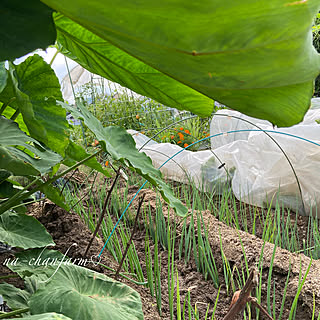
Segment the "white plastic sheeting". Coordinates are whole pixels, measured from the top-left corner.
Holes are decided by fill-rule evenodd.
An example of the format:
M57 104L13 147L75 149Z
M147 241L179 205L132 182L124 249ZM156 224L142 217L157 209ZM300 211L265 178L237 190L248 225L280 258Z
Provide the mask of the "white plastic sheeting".
M315 120L320 119L320 99L312 99L312 107L307 113L302 123L288 128L274 128L269 122L249 117L227 109L218 111L213 117L210 128L210 135L219 135L211 138L211 144L212 150L193 152L184 150L179 146L167 143L158 143L150 140L142 149L152 160L155 167L160 167L165 177L180 182L189 183L192 179L197 188L206 191L215 190L220 193L222 187L231 185L233 192L238 199L247 203L263 207L268 204L284 206L298 212L303 215L320 215L320 147L305 140L299 139L288 135L293 135L320 144L320 126ZM136 142L138 150L150 139L134 130L129 130ZM293 167L301 187L302 200L296 178L293 172ZM264 130L277 142L279 146L264 132L259 130L256 126ZM291 167L283 152L284 151L291 163ZM173 159L164 164L171 156ZM232 133L239 130L249 130ZM220 167L224 163L224 167Z
M62 92L64 100L70 104L74 104L75 102L73 91L74 90L76 95L82 92L84 88L84 85L89 84L93 87L100 93L108 94L108 95L117 93L119 95L129 91L131 95L138 99L142 96L128 89L123 87L117 83L108 80L90 72L79 65L76 65L70 72L70 77L67 73L62 80L61 83ZM70 81L71 76L72 82L72 86Z

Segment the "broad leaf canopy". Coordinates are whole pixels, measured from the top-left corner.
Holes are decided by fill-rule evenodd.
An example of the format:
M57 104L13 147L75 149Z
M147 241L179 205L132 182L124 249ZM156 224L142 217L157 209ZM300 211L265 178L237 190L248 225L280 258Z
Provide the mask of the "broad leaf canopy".
M266 119L279 126L289 126L300 122L310 105L314 80L320 69L320 58L312 44L312 21L319 8L319 0L298 1L294 0L240 0L207 0L203 1L179 0L150 1L146 0L135 1L125 0L120 4L111 0L101 1L70 0L66 2L61 0L42 0L49 6L86 28L105 41L101 41L101 50L98 50L98 40L92 38L81 29L56 21L60 33L59 40L62 46L85 64L90 65L91 71L101 74L105 72L96 64L109 58L109 74L115 73L114 77L128 77L127 70L139 70L135 68L140 64L141 74L143 69L141 62L191 88L232 108L254 117ZM199 112L196 100L190 109L197 113L209 115L213 109L210 104ZM91 42L93 47L86 61L87 49ZM137 59L129 59L125 52ZM133 74L136 84L139 77ZM161 86L165 88L163 75ZM152 71L146 66L147 74ZM84 49L83 55L78 53ZM149 77L146 81L152 83ZM116 61L116 68L112 66ZM179 100L179 93L175 99ZM122 52L112 46L119 48Z

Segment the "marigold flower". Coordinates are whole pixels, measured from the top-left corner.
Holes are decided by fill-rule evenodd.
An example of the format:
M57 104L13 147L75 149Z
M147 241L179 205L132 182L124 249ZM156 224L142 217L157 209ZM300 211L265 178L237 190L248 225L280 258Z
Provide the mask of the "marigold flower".
M179 144L181 144L181 141L176 142Z
M106 161L105 164L105 166L108 166L109 165L109 161Z
M211 134L206 134L206 137L209 137L210 135Z
M138 118L139 120L140 116L138 114L135 116L137 120Z
M185 148L189 146L186 142L184 145L184 149Z
M185 133L190 134L190 131L189 130L185 130Z
M179 130L183 131L184 130L183 127L180 127Z
M171 135L171 139L174 139L174 135Z

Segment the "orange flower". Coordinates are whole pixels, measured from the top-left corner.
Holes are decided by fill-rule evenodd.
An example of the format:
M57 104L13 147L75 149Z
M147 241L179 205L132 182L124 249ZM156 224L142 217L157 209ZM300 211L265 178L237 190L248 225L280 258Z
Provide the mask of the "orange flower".
M202 132L205 134L208 132L204 131Z
M139 120L140 116L138 114L135 116L137 120L138 118Z
M95 146L99 144L99 141L95 139L94 142Z
M184 145L184 149L185 148L189 146L186 142Z
M185 133L190 134L190 131L189 130L185 130Z
M176 142L179 144L181 144L181 141Z
M210 135L211 134L206 134L206 137L209 137Z
M178 137L179 135L180 140L183 140L184 136L181 132L178 132Z
M183 127L180 127L179 130L183 131L184 130Z
M105 166L108 166L109 165L109 161L106 161L105 164Z
M174 139L174 135L171 135L171 139Z

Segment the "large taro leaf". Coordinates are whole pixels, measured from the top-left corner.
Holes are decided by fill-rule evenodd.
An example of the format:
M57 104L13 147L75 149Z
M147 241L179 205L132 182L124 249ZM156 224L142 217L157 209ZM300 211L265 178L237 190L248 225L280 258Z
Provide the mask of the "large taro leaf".
M23 176L43 174L49 172L53 166L61 161L62 157L50 150L45 149L39 145L39 142L28 136L20 130L17 124L11 120L0 116L0 130L3 134L0 135L0 169L4 169L9 171L18 176Z
M175 210L178 215L183 216L187 213L187 209L173 194L170 188L163 182L161 172L153 167L151 159L144 153L139 152L136 148L134 140L131 135L127 133L125 129L117 126L103 127L100 121L91 114L82 104L78 98L77 102L77 106L80 110L80 112L74 107L72 107L64 103L60 103L77 118L83 119L86 126L94 133L102 148L112 156L116 160L120 161L131 169L139 174L146 179L157 188L166 202Z
M82 320L125 320L130 319L134 320L143 319L142 304L138 293L129 287L106 276L75 265L61 266L48 282L44 288L37 291L31 298L29 303L31 314L37 314L47 312L58 312L73 319Z
M26 1L16 0L1 0L0 7L1 16L0 23L0 61L7 60L13 60L18 57L22 56L38 48L42 48L44 49L55 42L56 37L56 33L52 17L53 10L37 0L30 0Z
M266 119L279 126L289 126L300 122L309 106L313 90L313 82L320 69L320 58L312 44L312 21L319 8L320 4L318 0L259 0L206 0L202 1L184 0L165 0L161 1L143 0L138 1L123 0L120 6L116 1L56 0L41 0L45 3L127 53L180 82L232 108L251 116ZM121 56L117 62L120 68L127 63ZM69 52L75 50L70 45Z
M55 245L51 237L45 229L42 224L32 217L24 214L18 214L11 212L7 211L0 215L0 237L1 241L8 244L12 246L24 248L24 249L31 248L41 247L49 245Z
M207 97L187 86L173 79L133 57L115 46L84 28L70 19L58 13L55 17L55 22L57 30L57 43L61 52L81 65L88 70L110 80L129 88L138 93L152 98L166 105L180 109L189 110L204 116L210 114L213 110L213 100Z
M65 110L56 104L56 100L62 100L59 81L51 67L38 55L33 55L20 64L15 66L12 63L8 72L8 78L6 87L0 94L0 100L4 103L9 103L10 107L20 111L28 131L32 137L44 143L53 150L64 156L64 151L68 144L69 140L68 130L69 126L66 118L66 114ZM14 101L10 100L15 97Z

